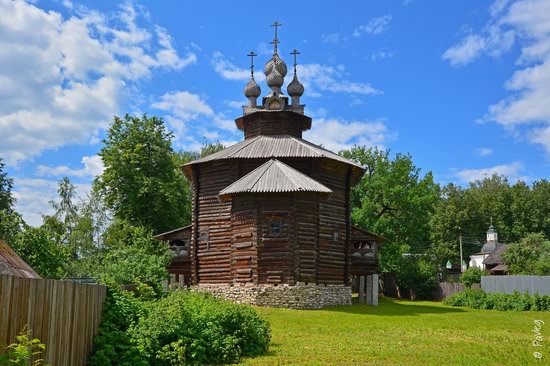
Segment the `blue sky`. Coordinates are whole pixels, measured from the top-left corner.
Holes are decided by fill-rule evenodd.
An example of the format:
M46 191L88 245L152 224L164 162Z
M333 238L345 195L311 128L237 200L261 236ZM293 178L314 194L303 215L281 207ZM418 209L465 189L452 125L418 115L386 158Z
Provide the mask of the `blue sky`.
M97 155L112 115L146 112L164 117L169 128L175 132L175 149L198 149L205 140L231 144L242 139L232 121L243 113L239 107L246 102L241 92L249 77L247 52L255 50L258 80L264 63L271 57L273 30L269 25L276 19L283 23L279 33L281 55L291 66L291 49L300 50L298 74L306 89L302 102L315 121L305 138L336 151L357 144L390 148L394 152L409 152L422 171L433 171L437 182L463 184L494 172L530 182L550 175L550 0L352 1L344 3L304 1L278 5L236 1L228 2L146 1L132 2L90 1L34 1L30 3L0 0L0 155L8 164L8 172L15 180L16 207L30 224L40 224L40 214L48 212L48 201L55 196L56 181L66 175L77 184L81 196L86 193L94 176L101 172L102 165ZM269 89L262 80L263 95Z

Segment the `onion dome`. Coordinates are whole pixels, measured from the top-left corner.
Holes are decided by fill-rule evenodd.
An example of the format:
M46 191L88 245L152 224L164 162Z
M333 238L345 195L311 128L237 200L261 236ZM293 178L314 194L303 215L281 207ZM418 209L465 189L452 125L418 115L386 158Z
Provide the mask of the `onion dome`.
M275 53L271 59L267 61L264 67L264 73L267 77L269 75L273 66L275 66L280 75L284 78L287 74L287 66L285 62L280 58L278 54Z
M251 97L256 98L260 96L261 94L261 89L260 87L252 77L251 79L246 85L244 88L244 93L245 97L249 98Z
M296 96L302 96L304 93L304 88L303 84L299 81L296 75L295 74L292 80L287 87L287 91L289 96L293 97Z
M276 66L273 66L270 73L268 74L266 79L267 83L267 85L271 88L279 88L283 85L284 81L284 79L280 72L278 70Z

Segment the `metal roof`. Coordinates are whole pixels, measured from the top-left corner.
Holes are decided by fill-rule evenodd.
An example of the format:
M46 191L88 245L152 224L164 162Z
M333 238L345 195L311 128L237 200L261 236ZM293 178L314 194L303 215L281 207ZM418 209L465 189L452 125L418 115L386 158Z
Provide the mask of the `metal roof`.
M290 192L316 192L329 195L333 191L320 183L295 169L275 159L272 159L262 165L222 190L219 195L223 200L237 193L257 193Z
M41 278L31 267L18 256L8 244L1 240L0 241L0 275L9 275L27 278Z
M237 158L283 158L299 157L322 158L327 158L351 165L364 171L363 167L350 160L336 154L330 151L305 140L289 135L262 135L247 139L218 152L194 161L184 165L184 167L189 167L192 165L217 160Z

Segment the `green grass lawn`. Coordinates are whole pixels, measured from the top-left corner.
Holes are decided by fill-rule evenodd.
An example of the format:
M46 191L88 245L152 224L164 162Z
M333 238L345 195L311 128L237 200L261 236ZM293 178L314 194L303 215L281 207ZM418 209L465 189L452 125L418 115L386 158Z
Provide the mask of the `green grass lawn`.
M550 314L539 312L508 312L448 307L436 302L417 302L382 300L379 307L356 305L349 307L334 307L321 310L298 310L267 308L258 308L259 312L270 321L272 329L272 344L267 354L261 357L242 360L242 364L251 365L465 365L550 365ZM533 328L536 318L546 322L542 327L543 348L531 345L534 338ZM543 354L542 362L537 362L533 355L536 350Z

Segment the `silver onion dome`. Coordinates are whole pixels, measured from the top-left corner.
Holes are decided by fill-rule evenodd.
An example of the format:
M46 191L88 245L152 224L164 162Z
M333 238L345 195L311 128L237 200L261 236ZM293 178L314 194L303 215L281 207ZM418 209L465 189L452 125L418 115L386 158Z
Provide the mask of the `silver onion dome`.
M249 98L252 97L256 98L260 96L261 94L261 89L260 87L252 77L251 79L246 85L244 88L244 93L245 97Z
M264 73L267 77L269 75L274 65L279 73L283 78L287 75L287 66L285 62L280 58L278 54L274 54L272 58L266 62L265 66L264 67Z
M295 74L292 80L288 85L287 88L288 95L292 97L295 96L302 96L304 93L304 88L303 84L299 81L296 75Z
M266 79L267 83L267 85L271 88L279 88L283 85L284 81L284 79L280 72L278 70L276 66L273 66L270 73L268 74Z

